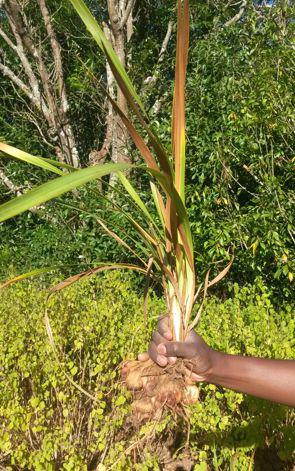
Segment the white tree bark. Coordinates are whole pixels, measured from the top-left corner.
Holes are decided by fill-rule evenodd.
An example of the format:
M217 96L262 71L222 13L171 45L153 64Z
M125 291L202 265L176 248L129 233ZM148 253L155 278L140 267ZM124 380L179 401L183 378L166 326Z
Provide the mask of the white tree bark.
M126 45L131 38L133 33L133 11L135 4L135 0L107 0L109 19L109 23L104 25L104 31L106 35L111 42L115 51L124 67L126 66ZM117 163L131 163L131 159L128 152L129 138L128 133L119 116L113 110L111 104L109 104L107 119L107 125L105 141L101 149L109 149L112 162ZM111 70L108 64L106 64L107 80L107 87L110 94L124 113L128 115L128 108L126 99L120 89L116 84ZM117 174L111 174L109 182L112 187L117 183Z
M61 55L61 49L55 33L49 12L45 0L36 0L48 35L46 39L39 37L37 42L33 33L34 26L26 20L25 5L19 0L1 0L0 6L5 12L10 28L10 36L0 26L0 35L17 57L19 62L18 68L8 63L2 50L0 65L0 70L30 101L33 107L38 111L40 118L40 124L36 127L41 130L44 136L45 132L43 123L44 119L48 129L48 139L54 144L59 160L67 163L75 167L79 167L79 157L73 129L69 119L69 106L63 73L63 67ZM45 41L49 42L51 54L50 65L45 59L44 48L40 45ZM54 71L48 69L54 63Z
M17 196L23 195L20 189L15 185L5 173L1 168L0 170L0 180L5 187L6 187Z
M242 17L245 11L247 4L247 0L242 0L239 11L238 11L236 15L235 15L229 20L224 24L224 27L228 27L233 24L239 21Z

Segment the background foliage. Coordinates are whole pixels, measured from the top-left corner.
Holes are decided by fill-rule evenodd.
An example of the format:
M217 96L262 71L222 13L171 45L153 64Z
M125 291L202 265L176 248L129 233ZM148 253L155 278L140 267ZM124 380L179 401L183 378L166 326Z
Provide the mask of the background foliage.
M211 346L229 352L277 358L294 358L294 320L292 316L295 266L294 239L294 3L284 1L272 2L272 8L257 8L257 2L249 2L241 20L226 28L225 23L237 13L238 4L226 8L223 1L192 0L190 59L187 90L188 163L188 188L187 203L192 224L198 272L201 279L210 266L213 271L223 265L229 251L235 251L235 261L228 277L215 290L207 305L199 330ZM190 455L185 451L188 423L166 418L161 423L137 430L128 423L129 398L119 382L118 367L121 361L146 348L153 324L163 305L160 296L151 299L151 315L147 330L143 329L142 303L137 289L141 281L134 276L113 275L70 288L52 301L51 314L53 329L62 354L62 366L82 386L97 397L96 403L78 392L66 379L49 346L43 325L44 291L40 291L40 284L23 284L1 292L0 317L0 463L5 469L64 470L109 469L160 469L171 457L176 464L192 461L196 471L239 469L292 469L292 444L294 440L294 415L286 408L211 386L202 386L200 403L189 412L190 432L189 441ZM95 192L94 184L47 205L47 212L41 209L0 225L0 278L42 266L57 267L62 274L72 274L106 260L131 261L131 257L105 235L85 209L124 227L125 221L110 214ZM71 114L83 166L88 164L90 151L100 147L105 135L105 117L104 98L86 74L79 57L101 78L105 77L104 64L96 47L88 38L66 1L47 0L51 12L55 13L55 26L61 43ZM165 142L169 141L175 37L173 33L163 60L158 62L159 53L169 20L174 19L174 2L142 0L136 4L135 32L127 48L129 72L149 107L159 134ZM5 78L0 76L1 98L0 139L33 153L51 157L52 150L43 143L37 130L23 117L28 105ZM16 162L8 162L1 157L1 166L17 186L23 189L42 181L43 173ZM98 17L107 20L106 2L89 2ZM145 180L135 181L143 199L150 204ZM5 201L13 195L0 181L0 200ZM157 77L153 87L146 86L148 77ZM38 20L35 8L30 9L31 20ZM136 162L137 155L131 145L129 151ZM129 205L119 197L119 205ZM105 181L102 189L109 191Z
M193 228L197 265L202 276L209 266L225 258L228 250L234 250L236 259L227 282L252 282L259 273L266 283L275 287L274 294L281 301L294 293L294 181L294 35L294 5L279 1L270 8L247 7L242 20L226 28L224 23L236 13L235 6L225 9L222 2L205 2L194 0L192 4L191 46L187 93L188 100L187 113L189 143L188 150L188 192L187 201ZM50 204L55 218L46 218L42 212L25 215L0 227L1 276L5 277L8 266L11 270L29 269L36 266L57 264L66 271L78 270L104 259L105 252L114 259L127 257L87 218L63 207ZM104 121L103 98L83 69L79 57L83 50L83 59L99 77L104 75L104 66L94 45L81 32L81 24L64 1L60 8L52 1L50 7L52 11L57 10L55 24L63 49L66 81L80 150L84 164L88 161L87 154L99 145L104 135ZM154 123L164 141L168 142L170 130L169 119L172 95L172 76L175 42L174 33L162 62L156 62L169 19L174 18L174 2L145 2L138 4L135 32L128 47L128 65L131 75L154 113L153 103L160 99L159 112L154 115ZM3 109L0 132L2 139L33 152L49 156L51 150L44 148L39 135L22 117L25 106L5 79L1 77L1 85L4 91L1 105ZM15 162L7 164L2 160L16 184L22 187L39 182L43 174ZM86 207L98 208L97 197L85 189L69 198ZM156 76L155 86L144 86L147 77ZM3 200L11 196L5 187L0 185L1 196ZM149 194L145 194L145 181L136 183L142 187L143 198L149 201ZM103 18L106 11L102 8L98 15ZM67 251L63 250L63 242L67 240ZM136 154L131 147L130 152L136 160Z
M0 395L0 461L7 471L14 469L51 470L122 469L154 470L169 469L169 460L178 465L191 463L195 470L218 469L244 470L249 469L276 469L287 470L291 469L294 440L294 413L287 408L210 385L201 385L201 402L187 410L186 420L167 415L158 423L152 422L141 427L133 427L128 416L130 400L129 395L121 385L119 375L119 365L122 360L132 357L144 349L158 315L163 311L163 301L154 296L150 300L150 314L147 330L143 324L142 300L134 290L132 277L117 272L71 286L50 301L49 312L61 363L54 357L44 329L43 314L46 292L40 290L40 285L21 283L4 291L0 308L0 356L1 372ZM261 281L257 280L256 287L247 286L241 289L235 285L230 297L223 302L213 296L208 303L200 327L200 332L212 347L234 353L281 358L294 358L294 322L291 305L275 311L270 299L270 294ZM63 371L67 371L72 378L95 397L95 402L79 392L64 376Z

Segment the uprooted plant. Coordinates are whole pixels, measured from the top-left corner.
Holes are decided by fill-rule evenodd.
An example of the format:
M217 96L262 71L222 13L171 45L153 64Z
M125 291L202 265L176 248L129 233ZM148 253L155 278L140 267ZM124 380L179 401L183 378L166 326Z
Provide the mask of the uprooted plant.
M136 147L143 159L145 165L135 166L109 163L78 170L56 161L34 156L3 143L0 144L0 150L7 155L61 175L0 206L0 221L6 220L34 206L41 204L90 181L103 177L111 173L117 173L125 192L144 220L144 224L138 221L134 215L123 211L124 216L138 235L138 240L130 239L132 243L127 240L128 234L123 236L109 228L101 217L95 217L98 224L108 233L140 260L141 265L115 264L100 264L99 267L74 276L62 282L52 289L52 294L83 278L108 269L124 268L139 271L146 276L145 304L150 279L159 277L165 297L170 324L174 340L183 342L191 329L198 324L208 288L218 282L229 270L231 263L216 277L209 282L209 271L197 290L192 237L185 202L185 172L186 150L185 121L185 88L189 43L189 0L178 0L177 11L178 21L174 94L172 116L172 156L169 155L157 136L142 102L120 61L99 25L82 0L70 0L83 22L105 55L117 83L129 104L130 114L128 118L114 100L108 95L114 109L126 127ZM126 384L135 394L134 409L139 417L145 417L162 410L164 405L175 408L181 404L194 402L198 399L197 387L187 384L182 366L178 363L165 369L161 369L151 361L143 364L137 361L126 363L124 371ZM157 217L153 216L124 172L135 168L148 175ZM114 201L110 201L110 208L120 212ZM192 310L197 301L199 307L193 319Z

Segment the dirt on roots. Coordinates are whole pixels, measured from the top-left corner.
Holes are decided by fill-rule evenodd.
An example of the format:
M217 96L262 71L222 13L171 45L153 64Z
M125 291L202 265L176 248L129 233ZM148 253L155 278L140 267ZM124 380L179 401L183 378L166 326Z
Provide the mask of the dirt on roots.
M128 361L124 363L121 372L122 378L128 390L132 391L134 399L132 405L132 409L134 417L139 422L161 417L164 411L168 409L181 415L183 410L184 405L197 403L199 396L199 391L196 385L191 381L186 372L185 366L183 360L178 360L176 364L162 368L150 360L144 362L136 361Z

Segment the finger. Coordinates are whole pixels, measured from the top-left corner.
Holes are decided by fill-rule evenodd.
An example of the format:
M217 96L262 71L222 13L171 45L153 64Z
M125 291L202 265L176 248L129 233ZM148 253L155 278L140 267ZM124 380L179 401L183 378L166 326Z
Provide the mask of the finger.
M152 341L157 345L159 345L161 343L166 343L167 341L167 339L157 332L153 332L152 335Z
M160 344L158 347L158 353L162 355L165 355L169 357L176 357L189 358L187 359L194 357L196 354L195 348L194 344L187 342L168 342L164 344Z
M153 336L154 343L155 343L157 347L161 344L166 343L166 339L159 334L158 333L154 333ZM177 357L168 357L167 359L169 364L173 365L174 364L176 363L177 359ZM162 355L161 354L161 351L158 350L158 354Z
M151 359L160 366L165 366L168 364L168 360L167 359L164 355L160 355L157 349L157 347L155 343L154 342L150 342L149 348L148 352Z
M172 340L172 334L171 330L169 326L169 318L170 317L166 316L158 319L158 332L167 340Z
M144 353L140 353L138 356L138 360L142 362L144 362L148 360L150 358L148 352L142 352Z
M159 354L156 344L154 342L150 342L148 352L151 359L160 366L164 367L165 366L169 363L168 362L167 358L163 355Z
M195 373L191 370L187 368L185 368L185 372L188 378L192 380L197 382L201 382L204 381L204 377Z

